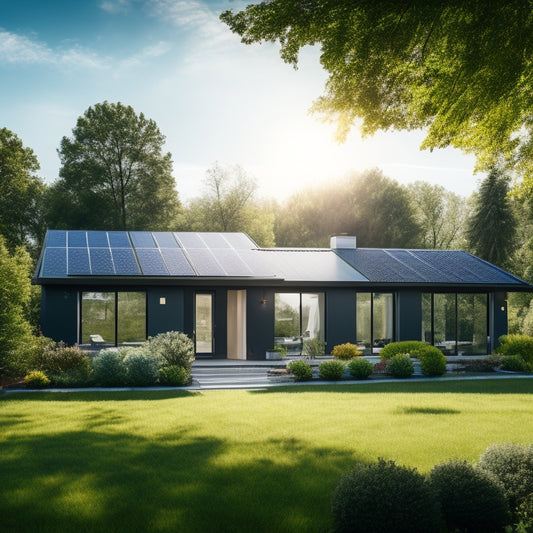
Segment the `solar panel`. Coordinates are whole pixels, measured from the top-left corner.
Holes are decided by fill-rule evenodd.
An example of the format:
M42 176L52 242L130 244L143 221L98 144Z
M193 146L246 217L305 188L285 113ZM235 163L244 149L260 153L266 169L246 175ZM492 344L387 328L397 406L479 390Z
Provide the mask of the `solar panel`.
M87 237L85 231L67 231L67 243L68 247L87 247Z
M66 277L67 273L67 252L66 248L61 248L47 247L44 253L43 263L41 271L41 277L47 278L48 277Z
M174 237L172 233L166 232L154 232L153 235L155 238L159 247L162 248L178 248L179 246Z
M141 273L137 260L133 251L131 248L112 248L111 252L116 274L119 275L140 275Z
M207 248L205 243L200 237L198 233L177 232L173 234L179 241L183 248L189 249L194 248Z
M192 262L194 268L199 276L212 276L216 277L221 276L225 276L225 272L217 262L211 251L207 249L195 248L197 249L192 248L187 250L188 255Z
M66 231L60 230L50 230L47 232L46 245L48 247L66 247Z
M195 272L189 263L184 253L181 249L171 248L162 248L161 251L167 268L170 275L175 276L194 276Z
M232 276L252 276L253 274L252 270L247 265L239 256L235 249L218 249L216 252L216 258L227 275Z
M88 249L86 248L68 248L68 275L87 275L91 274L91 270L89 258Z
M108 232L109 243L112 248L131 248L131 243L127 233L128 232L114 231L112 232Z
M224 237L234 249L253 249L257 248L254 242L246 235L242 233L225 233Z
M115 272L111 256L111 251L107 248L90 248L91 273L94 275L114 275Z
M152 276L163 275L169 275L161 254L158 249L137 248L136 252L141 268L143 274Z
M212 233L204 232L199 234L199 237L206 243L207 247L211 249L226 248L230 248L229 242L225 239L223 235L219 233Z
M107 235L107 233L102 231L87 231L88 245L91 247L108 247L109 245Z
M139 231L137 232L130 232L129 234L135 248L156 248L156 244L151 233L152 232L143 232Z

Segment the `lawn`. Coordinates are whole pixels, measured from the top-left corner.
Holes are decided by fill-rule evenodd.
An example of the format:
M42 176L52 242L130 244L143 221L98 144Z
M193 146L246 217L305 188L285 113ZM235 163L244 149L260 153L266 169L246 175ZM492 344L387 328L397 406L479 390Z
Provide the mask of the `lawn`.
M475 461L488 444L495 442L533 443L532 379L420 382L275 388L264 391L230 391L106 392L13 394L0 396L0 531L19 532L222 532L327 532L331 526L329 511L331 493L340 476L358 462L374 462L379 456L428 471L434 464L452 457Z

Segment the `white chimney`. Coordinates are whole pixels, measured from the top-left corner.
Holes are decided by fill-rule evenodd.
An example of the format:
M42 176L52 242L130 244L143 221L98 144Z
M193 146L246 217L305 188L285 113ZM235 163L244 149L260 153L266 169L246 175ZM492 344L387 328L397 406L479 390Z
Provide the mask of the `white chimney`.
M332 236L330 239L330 245L331 249L357 249L356 242L356 236L338 235L340 236Z

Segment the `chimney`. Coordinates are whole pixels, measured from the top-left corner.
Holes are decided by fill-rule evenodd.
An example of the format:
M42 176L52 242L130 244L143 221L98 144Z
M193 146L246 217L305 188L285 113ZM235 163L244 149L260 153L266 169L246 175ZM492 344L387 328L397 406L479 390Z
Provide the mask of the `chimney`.
M339 235L330 237L330 245L331 249L357 249L356 242L356 236Z

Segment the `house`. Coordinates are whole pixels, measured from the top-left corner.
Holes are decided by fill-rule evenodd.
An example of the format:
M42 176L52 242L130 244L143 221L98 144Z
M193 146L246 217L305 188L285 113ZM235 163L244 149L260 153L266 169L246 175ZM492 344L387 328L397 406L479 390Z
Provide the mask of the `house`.
M424 340L439 347L446 355L470 355L491 353L499 336L507 332L507 293L511 291L533 291L533 286L482 260L462 251L357 248L355 237L333 237L329 249L260 248L244 233L206 233L127 231L70 231L48 230L33 282L42 285L41 327L44 335L71 344L102 346L133 345L159 333L171 330L183 331L193 337L197 357L260 360L265 359L265 352L275 344L285 345L290 354L301 353L304 344L315 339L325 340L327 354L336 343L355 342L367 354L374 354L392 340Z

